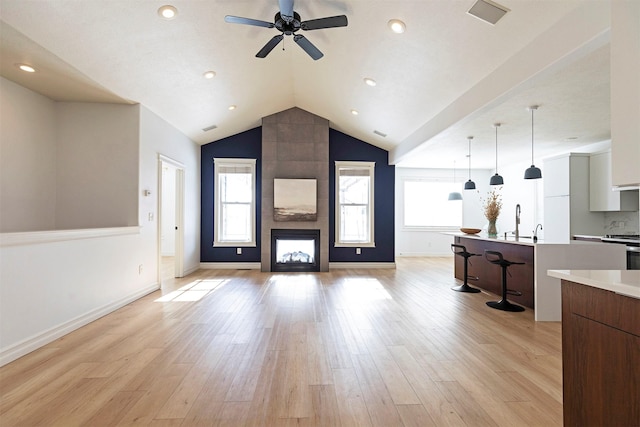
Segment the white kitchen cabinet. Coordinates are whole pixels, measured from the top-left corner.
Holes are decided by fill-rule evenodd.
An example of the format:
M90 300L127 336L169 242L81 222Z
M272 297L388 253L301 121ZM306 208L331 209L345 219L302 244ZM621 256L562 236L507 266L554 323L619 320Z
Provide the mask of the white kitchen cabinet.
M590 211L637 211L639 206L638 190L616 191L612 191L612 174L611 151L592 154L590 158L590 173L589 177L590 187Z
M613 184L619 186L640 186L640 77L640 10L640 1L611 1L610 57L611 61L611 110L612 180Z
M544 209L544 241L551 243L566 243L571 240L573 235L579 234L592 235L604 235L604 212L591 212L589 206L589 168L590 154L572 153L545 159L543 167Z

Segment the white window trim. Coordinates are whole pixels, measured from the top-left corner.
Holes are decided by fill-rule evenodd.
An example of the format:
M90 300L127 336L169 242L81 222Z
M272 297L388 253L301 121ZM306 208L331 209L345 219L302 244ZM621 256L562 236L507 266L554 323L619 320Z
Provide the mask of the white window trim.
M455 181L445 176L434 176L430 177L418 176L404 176L401 180L401 186L400 190L402 199L400 205L402 210L400 215L402 223L400 229L401 231L422 232L458 232L460 227L454 226L410 226L405 224L405 200L406 196L405 191L405 182L415 182L419 181L426 182L444 182L461 185L460 192L462 192L462 184L464 181L457 178Z
M375 247L375 237L374 233L375 227L374 205L375 182L375 162L353 161L335 161L335 240L334 247ZM370 240L366 242L344 242L340 241L340 203L339 174L341 168L348 168L346 167L368 169L370 178L369 195L369 232Z
M214 236L213 247L257 247L256 235L256 159L238 158L214 158ZM252 182L251 219L252 234L251 241L219 241L218 238L220 234L220 230L221 208L220 192L218 190L218 182L219 166L240 165L250 167L253 178Z

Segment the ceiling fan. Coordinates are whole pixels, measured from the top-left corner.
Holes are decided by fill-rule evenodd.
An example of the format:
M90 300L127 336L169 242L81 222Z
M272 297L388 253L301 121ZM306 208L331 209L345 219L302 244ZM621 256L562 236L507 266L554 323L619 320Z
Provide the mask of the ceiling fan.
M343 15L329 17L302 21L299 14L293 10L294 4L294 0L279 0L279 5L280 11L275 15L273 23L259 20L229 15L225 16L225 22L230 23L249 25L270 28L275 28L282 33L275 36L265 44L265 45L255 56L259 58L265 58L286 35L294 35L294 41L313 59L317 60L323 57L323 53L305 37L300 34L294 34L301 29L305 31L338 27L343 27L348 25L347 17Z

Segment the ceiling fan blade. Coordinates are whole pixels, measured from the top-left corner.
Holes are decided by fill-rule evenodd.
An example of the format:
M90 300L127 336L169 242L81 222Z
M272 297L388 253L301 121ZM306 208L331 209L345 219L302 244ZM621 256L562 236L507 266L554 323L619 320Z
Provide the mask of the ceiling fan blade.
M265 58L275 47L284 37L283 35L278 35L276 36L275 36L270 40L265 45L256 55L256 57L261 58Z
M289 23L293 20L294 16L294 0L279 0L279 4L280 12L282 18L285 22Z
M274 24L269 22L258 20L247 18L228 15L223 19L228 23L240 24L249 25L262 27L269 28L274 28L275 26Z
M294 40L312 59L317 60L323 57L323 53L314 45L306 38L302 35L296 34L294 36Z
M346 15L341 15L337 16L329 17L324 18L314 19L302 22L301 27L302 30L314 30L319 29L339 27L343 27L348 25L348 21Z

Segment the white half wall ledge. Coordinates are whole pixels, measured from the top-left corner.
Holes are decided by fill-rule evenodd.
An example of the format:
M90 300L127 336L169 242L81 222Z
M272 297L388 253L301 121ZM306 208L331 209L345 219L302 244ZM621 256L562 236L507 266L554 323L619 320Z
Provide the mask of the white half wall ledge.
M64 230L52 230L42 231L22 232L0 233L0 247L39 244L86 239L118 236L140 234L141 226L128 226L124 227L96 228L86 229Z
M106 305L102 306L70 320L49 329L43 332L10 346L5 349L0 349L0 367L1 367L41 347L54 341L59 338L72 332L137 300L160 289L160 283L155 283L144 289Z

